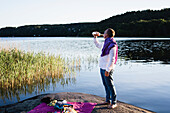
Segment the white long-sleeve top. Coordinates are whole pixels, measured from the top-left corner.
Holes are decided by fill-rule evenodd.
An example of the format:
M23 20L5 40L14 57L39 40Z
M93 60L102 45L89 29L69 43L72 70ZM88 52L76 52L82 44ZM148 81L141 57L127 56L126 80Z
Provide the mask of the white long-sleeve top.
M117 46L116 48L117 44L115 47L111 48L111 49L108 55L103 56L101 57L100 55L99 62L99 67L106 70L108 72L110 72L113 68L113 71L116 65L115 63L114 65L115 61L116 54L116 50ZM97 48L102 49L104 44L105 43L99 43L98 39L96 38L94 38L94 42Z

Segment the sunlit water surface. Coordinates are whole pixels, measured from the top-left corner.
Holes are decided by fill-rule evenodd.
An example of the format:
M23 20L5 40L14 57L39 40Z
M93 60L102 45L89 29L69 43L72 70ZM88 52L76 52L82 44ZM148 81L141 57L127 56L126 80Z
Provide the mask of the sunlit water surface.
M38 53L39 52L43 52L57 55L58 53L64 57L74 58L81 57L81 67L80 71L77 71L76 77L75 81L71 81L70 83L63 85L57 83L54 85L52 84L46 87L42 90L35 90L31 93L25 92L25 94L19 92L18 94L11 97L3 96L1 94L0 101L0 106L10 104L41 94L47 93L70 92L78 92L92 94L100 96L105 97L104 88L102 84L100 74L99 75L98 59L100 55L101 50L95 47L93 42L93 38L80 38L76 37L68 38L60 37L62 38L53 38L46 37L42 38L0 38L0 48L16 48L21 50ZM170 112L170 69L169 60L170 58L165 61L160 60L154 61L156 60L148 60L140 58L137 60L132 58L128 58L127 54L125 58L120 56L119 57L116 68L114 74L114 82L116 87L118 100L137 106L157 112ZM154 39L146 38L148 39L139 38L141 39L133 38L116 38L121 51L124 46L128 46L125 44L121 44L125 41L131 41L138 40L138 43L141 43L144 39L148 43L149 41L158 43L162 40L166 43L165 46L170 47L167 45L170 41L170 39ZM98 40L102 42L105 40L101 38Z

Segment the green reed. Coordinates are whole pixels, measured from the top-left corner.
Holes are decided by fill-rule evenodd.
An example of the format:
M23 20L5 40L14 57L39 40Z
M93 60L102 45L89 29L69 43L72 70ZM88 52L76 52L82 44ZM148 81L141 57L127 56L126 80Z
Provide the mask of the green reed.
M39 83L45 83L40 87L45 87L44 84L50 84L51 79L52 77L52 82L55 83L56 81L61 83L62 84L68 84L69 79L65 79L66 75L68 78L72 78L69 76L74 75L75 69L75 67L78 68L80 67L80 59L66 59L57 54L57 56L53 55L46 54L41 52L41 53L34 54L33 52L26 52L15 49L1 49L0 52L0 85L1 89L13 89L11 88L20 89L27 89L27 91L31 93L32 89L33 88L34 89L41 86L39 86L35 85L34 88L29 86L30 85L34 86L32 85ZM3 92L1 92L2 96ZM12 92L15 93L15 91Z

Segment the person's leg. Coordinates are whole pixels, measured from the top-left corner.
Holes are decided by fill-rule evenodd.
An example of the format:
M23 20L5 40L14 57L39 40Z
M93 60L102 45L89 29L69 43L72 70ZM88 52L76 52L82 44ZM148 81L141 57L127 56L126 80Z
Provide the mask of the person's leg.
M116 104L117 100L116 99L116 90L114 85L113 80L111 76L111 74L114 72L110 72L108 77L105 76L105 81L107 86L110 93L111 99L111 104Z
M106 102L110 103L110 92L106 84L105 77L105 70L101 69L100 68L100 72L103 84L105 88L106 96Z

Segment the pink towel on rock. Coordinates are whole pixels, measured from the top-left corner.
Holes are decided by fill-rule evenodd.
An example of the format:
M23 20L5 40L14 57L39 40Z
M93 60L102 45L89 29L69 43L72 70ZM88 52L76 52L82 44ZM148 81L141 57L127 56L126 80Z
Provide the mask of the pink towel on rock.
M93 103L85 102L86 103L80 102L67 102L68 104L72 104L75 110L79 113L91 113L93 109L97 103ZM55 108L53 106L49 106L45 103L42 103L27 113L41 113L54 112L57 111L55 112L60 113L60 110L53 109Z

